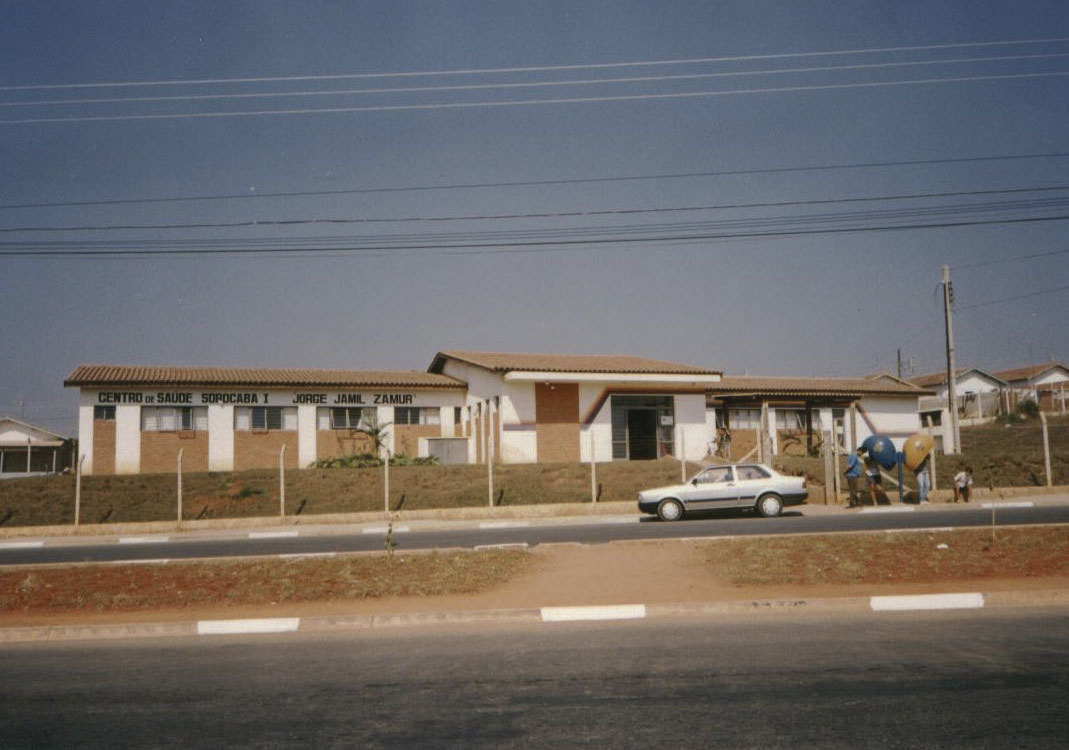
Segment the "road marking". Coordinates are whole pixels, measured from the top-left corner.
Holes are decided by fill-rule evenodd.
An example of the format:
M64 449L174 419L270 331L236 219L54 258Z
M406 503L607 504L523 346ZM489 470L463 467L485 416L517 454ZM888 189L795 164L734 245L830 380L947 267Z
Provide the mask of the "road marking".
M284 538L288 538L297 537L299 533L298 530L288 530L284 531L270 531L260 532L252 531L248 533L248 538L253 539Z
M980 608L984 607L984 597L982 593L960 593L952 594L911 595L901 596L873 596L870 600L870 605L873 611L895 611Z
M0 543L0 549L22 549L39 548L44 546L44 541L19 541L17 542L4 542Z
M297 632L300 622L300 618L266 618L264 619L206 620L197 621L197 635L205 635L265 633Z
M136 559L134 560L115 560L110 562L115 565L127 565L150 564L166 564L170 562L170 559Z
M1034 507L1034 503L1029 501L1012 501L1008 502L990 502L982 503L980 507L987 509L1010 508L1030 508Z
M377 526L363 529L362 533L367 534L384 534L388 532L388 526ZM408 526L393 526L393 533L401 533L410 531Z
M521 528L527 527L531 526L529 521L494 521L492 522L480 522L479 527L481 529Z
M529 547L528 543L521 542L517 543L505 543L485 545L478 545L474 547L474 551L497 549L501 549L518 548L525 549Z
M922 527L918 528L885 529L883 533L913 533L936 532L951 532L955 530L954 527Z
M893 507L875 508L865 507L861 509L860 513L897 513L914 512L916 509L910 506L905 507L891 506Z
M305 558L328 557L335 557L338 553L330 551L332 552L295 553L286 553L277 555L278 558L283 559L296 559Z
M117 540L119 544L143 544L169 542L169 536L143 536L141 537L121 537Z
M646 615L646 607L643 603L636 605L579 606L567 607L541 607L541 615L543 622L586 621L595 620L645 619Z

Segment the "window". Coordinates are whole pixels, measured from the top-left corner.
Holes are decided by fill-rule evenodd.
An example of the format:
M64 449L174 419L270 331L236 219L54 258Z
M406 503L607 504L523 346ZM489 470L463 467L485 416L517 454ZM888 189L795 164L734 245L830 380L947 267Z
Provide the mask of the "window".
M697 481L702 484L709 483L731 482L731 471L730 467L717 467L705 470L696 477Z
M440 424L440 410L436 407L431 408L425 407L394 407L394 424L399 425L436 425Z
M94 420L114 421L116 417L116 406L98 406L94 406Z
M746 480L753 480L764 479L772 476L760 467L756 466L740 466L736 468L739 481Z
M141 408L141 430L147 432L200 431L206 431L208 427L207 407L155 407L147 406Z
M738 429L756 429L760 423L761 409L730 408L729 411L729 422L731 430Z
M293 407L271 407L235 407L235 429L239 431L277 431L282 430L297 431L297 409Z
M376 424L376 408L346 407L335 407L333 408L321 408L317 413L317 429L352 430L368 429Z

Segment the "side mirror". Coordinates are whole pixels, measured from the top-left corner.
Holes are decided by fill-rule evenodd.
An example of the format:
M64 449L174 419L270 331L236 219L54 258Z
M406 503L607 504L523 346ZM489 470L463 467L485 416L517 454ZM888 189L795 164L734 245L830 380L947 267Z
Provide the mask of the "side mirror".
M697 486L698 482L697 478L695 478L690 481L690 484Z

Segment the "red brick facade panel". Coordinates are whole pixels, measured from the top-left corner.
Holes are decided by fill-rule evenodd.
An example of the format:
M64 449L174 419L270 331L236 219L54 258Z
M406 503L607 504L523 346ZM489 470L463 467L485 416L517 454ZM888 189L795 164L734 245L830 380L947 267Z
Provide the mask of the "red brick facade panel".
M208 456L208 435L205 431L195 432L190 431L164 432L145 431L141 433L140 473L175 473L177 469L177 455L182 450L182 464L183 472L205 472L209 471Z
M279 464L279 456L282 445L286 445L286 450L284 464L286 468L299 468L298 444L298 431L268 431L264 432L236 431L234 435L234 470L239 471L258 468L277 468Z
M440 425L394 425L394 454L402 453L410 457L418 457L418 443L420 437L440 437L442 433Z
M579 393L578 384L557 383L551 384L537 383L535 387L536 445L538 462L571 462L578 461L580 456Z
M93 450L92 473L99 475L110 475L115 473L116 455L116 424L114 420L93 420Z
M374 452L371 439L364 433L354 430L319 430L316 434L316 455L319 460L370 453Z

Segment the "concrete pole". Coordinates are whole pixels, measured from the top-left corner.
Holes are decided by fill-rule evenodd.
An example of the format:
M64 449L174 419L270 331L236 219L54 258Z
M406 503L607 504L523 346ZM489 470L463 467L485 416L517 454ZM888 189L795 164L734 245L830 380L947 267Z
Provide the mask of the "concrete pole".
M284 458L286 449L286 445L284 443L281 447L279 458L279 478L280 500L280 518L285 518L285 477Z
M182 496L183 492L182 483L182 462L184 449L180 449L178 453L177 460L177 523L180 525L182 521Z
M384 513L387 519L389 518L389 471L390 457L389 450L384 444L383 449L385 454L384 467Z
M493 493L494 489L493 472L493 451L494 443L493 436L494 432L492 428L493 418L489 399L487 404L485 421L488 421L486 428L486 442L487 440L486 452L488 472L488 503L489 507L493 507Z
M951 433L951 439L953 447L952 453L960 453L960 432L958 422L956 395L956 370L953 337L952 317L951 288L949 266L942 266L943 281L946 344L948 383L948 399ZM947 446L943 445L946 453Z
M930 467L929 465L931 484L930 491L934 493L937 489L936 453L933 440L933 447L929 455ZM933 431L931 418L926 416L924 420L928 435L931 439Z
M1041 420L1045 463L1046 483L1048 487L1053 487L1052 476L1048 428L1046 414L1040 411L1040 418Z
M27 451L26 470L27 474L31 472L31 455L32 447L31 438L27 438Z
M595 447L596 445L594 432L592 426L589 429L589 451L591 478L591 498L592 504L596 504L597 500L596 458L595 453Z
M75 504L74 524L76 528L80 522L81 489L82 469L82 465L85 459L84 453L79 459L76 466L76 481Z
M833 419L833 426L831 447L833 471L833 487L835 495L835 502L838 503L841 490L840 480L841 476L839 472L840 464L840 456L837 435L837 431L835 427L834 417Z
M685 433L682 427L680 427L680 450L681 472L681 483L686 483L686 462L685 439Z
M824 454L825 480L824 487L824 505L830 505L834 491L835 475L837 472L837 466L832 465L832 452L825 449ZM830 440L831 432L823 431L825 446Z

